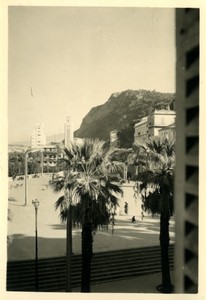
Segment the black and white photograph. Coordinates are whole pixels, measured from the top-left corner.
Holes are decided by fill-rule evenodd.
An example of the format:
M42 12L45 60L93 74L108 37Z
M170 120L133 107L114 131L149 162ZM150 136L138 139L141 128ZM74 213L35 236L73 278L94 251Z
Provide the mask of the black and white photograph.
M112 4L106 3L87 5L79 1L77 5L29 4L24 3L7 5L6 16L7 48L6 52L7 70L6 97L2 102L6 112L2 114L5 125L1 129L3 143L1 151L2 196L5 219L5 241L1 245L5 257L3 291L6 299L14 299L16 294L47 296L66 297L68 292L77 296L82 293L134 295L177 296L182 294L205 299L206 295L204 284L205 273L201 249L205 249L203 229L199 227L204 217L199 180L202 168L198 166L201 155L199 134L203 116L200 103L204 81L201 60L202 33L200 29L202 8L197 6L148 5L125 2Z

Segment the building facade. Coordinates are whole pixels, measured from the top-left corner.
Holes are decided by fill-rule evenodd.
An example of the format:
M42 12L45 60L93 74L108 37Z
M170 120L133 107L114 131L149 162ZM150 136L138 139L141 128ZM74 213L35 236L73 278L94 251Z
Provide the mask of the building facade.
M40 148L45 145L46 145L46 136L44 128L44 124L42 123L38 123L40 124L36 124L33 130L31 137L31 148Z
M66 123L64 125L64 143L65 147L69 148L67 147L69 147L71 142L73 142L73 132L71 118L72 117L68 116L66 118Z
M161 110L156 110L148 116L148 136L154 137L159 136L159 130L164 128L174 123L175 121L176 114L175 111L168 109L163 109Z
M56 167L57 165L58 160L62 158L63 156L62 152L60 151L58 151L58 147L55 145L46 145L41 148L42 149L43 157L43 167L46 169L51 169L51 167Z
M138 142L142 143L143 141L144 143L148 136L148 117L143 117L145 118L142 118L140 122L136 123L134 127L135 130L134 135L134 143Z
M199 100L200 89L199 80L199 66L200 62L199 51L200 44L199 40L200 36L199 28L200 24L200 13L199 9L188 8L182 9L177 8L176 11L176 45L177 49L176 74L176 98L177 120L176 124L177 128L176 139L176 164L175 187L175 222L176 226L175 249L175 289L176 293L195 293L198 297L205 289L205 237L204 226L199 226L199 219L205 220L205 210L203 206L205 202L204 189L199 186L199 174L204 174L204 165L199 164L199 139L199 111L200 113ZM204 118L204 113L201 117Z
M176 115L175 111L171 110L168 108L169 109L156 110L148 116L141 119L141 121L135 124L134 129L135 129L134 136L134 143L142 143L146 142L149 137L156 137L171 136L175 137L175 121Z
M75 137L74 139L73 137L73 144L75 145L79 145L79 146L83 145L84 141L84 138L79 138Z
M175 123L172 123L172 124L165 127L159 130L159 136L161 140L167 139L171 139L175 140L176 138L176 128Z
M112 130L110 133L110 147L118 147L119 145L118 131L116 130Z

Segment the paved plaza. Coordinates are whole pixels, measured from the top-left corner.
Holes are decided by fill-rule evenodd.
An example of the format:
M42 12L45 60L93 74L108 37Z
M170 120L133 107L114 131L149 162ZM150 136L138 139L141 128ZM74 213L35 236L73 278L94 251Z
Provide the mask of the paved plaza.
M13 238L12 242L8 247L8 260L20 260L33 259L35 256L35 211L31 201L36 198L41 202L38 211L38 239L39 243L38 248L40 258L52 257L65 255L66 247L66 235L65 224L62 224L59 218L59 211L55 211L54 204L61 194L56 194L47 186L50 178L47 174L39 178L32 178L28 179L28 205L24 207L25 199L25 192L24 181L9 181L9 193L8 206L11 211L12 220L8 222L8 233ZM133 194L133 188L134 182L123 184L124 196L119 199L119 206L115 220L114 232L110 225L108 231L98 230L94 236L94 252L104 251L159 245L159 216L152 217L146 214L142 221L141 214L141 198L134 199ZM81 253L81 229L73 229L73 252L77 254ZM173 243L174 240L174 222L172 218L170 222L170 238ZM128 203L128 214L124 214L124 206L126 200ZM137 222L132 223L131 220L134 215Z

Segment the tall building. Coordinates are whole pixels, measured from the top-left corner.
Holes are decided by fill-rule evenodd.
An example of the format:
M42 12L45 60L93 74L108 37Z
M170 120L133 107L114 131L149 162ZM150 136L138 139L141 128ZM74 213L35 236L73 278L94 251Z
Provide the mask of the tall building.
M66 118L66 123L64 125L64 141L65 147L69 147L71 142L73 141L73 134L72 125L71 118L72 117L68 116Z
M36 124L33 130L31 138L31 148L39 148L45 145L46 145L46 135L44 129L44 124L42 123L38 123L40 124Z

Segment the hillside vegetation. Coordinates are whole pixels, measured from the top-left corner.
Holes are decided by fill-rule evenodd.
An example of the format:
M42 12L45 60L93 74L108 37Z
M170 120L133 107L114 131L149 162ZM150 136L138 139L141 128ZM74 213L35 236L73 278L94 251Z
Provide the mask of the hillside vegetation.
M133 140L134 129L133 128L135 123L139 121L142 117L146 116L155 109L165 109L169 104L172 110L175 97L175 94L171 93L161 93L156 91L140 90L127 90L120 93L116 93L112 94L106 103L92 108L89 113L85 116L79 129L74 133L75 137L85 138L99 138L108 141L109 139L110 131L117 129L120 133L121 146L124 147L124 146L128 147L132 144Z

